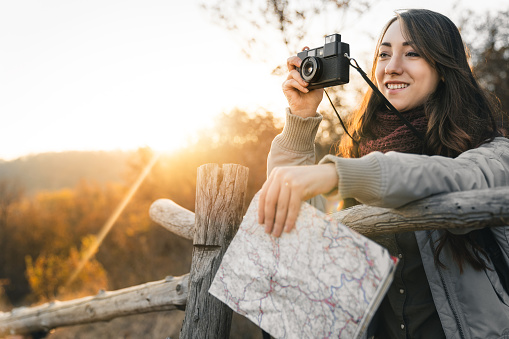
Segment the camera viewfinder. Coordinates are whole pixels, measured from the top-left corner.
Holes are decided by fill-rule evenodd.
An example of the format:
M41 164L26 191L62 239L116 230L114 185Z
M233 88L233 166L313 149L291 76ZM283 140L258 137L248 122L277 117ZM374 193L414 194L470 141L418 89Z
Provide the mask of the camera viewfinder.
M325 37L325 41L326 45L328 43L339 42L340 40L340 39L338 40L337 38L338 34L333 34Z

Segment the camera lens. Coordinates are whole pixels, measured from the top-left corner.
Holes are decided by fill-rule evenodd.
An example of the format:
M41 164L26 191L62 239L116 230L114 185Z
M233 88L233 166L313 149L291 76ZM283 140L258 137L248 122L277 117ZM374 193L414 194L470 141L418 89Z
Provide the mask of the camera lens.
M311 82L316 81L320 78L321 72L321 62L318 58L314 57L306 57L303 61L301 65L300 72L302 78L307 82Z
M311 75L312 75L315 70L315 68L313 64L309 62L309 63L306 64L304 70L303 69L303 74L307 77Z

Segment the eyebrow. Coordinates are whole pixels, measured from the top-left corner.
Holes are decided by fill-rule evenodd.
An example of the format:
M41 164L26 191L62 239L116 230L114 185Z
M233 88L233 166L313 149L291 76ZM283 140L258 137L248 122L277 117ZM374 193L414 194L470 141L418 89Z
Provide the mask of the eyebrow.
M392 44L389 42L382 42L381 45L382 46L392 47ZM410 42L406 41L402 43L402 46L411 46L412 44L412 42Z

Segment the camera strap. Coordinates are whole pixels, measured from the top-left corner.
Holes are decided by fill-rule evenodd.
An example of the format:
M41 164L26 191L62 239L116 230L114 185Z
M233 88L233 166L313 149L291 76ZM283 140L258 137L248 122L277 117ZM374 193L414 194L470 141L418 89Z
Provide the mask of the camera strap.
M345 133L352 139L354 143L358 144L358 141L353 138L348 131L344 123L336 109L329 95L325 89L324 90L324 91L327 97L333 108L335 113L338 118Z
M364 71L360 67L355 59L350 57L346 52L344 56L348 59L351 66L358 71L363 78L377 95L380 97L388 109L397 115L400 119L419 139L424 141L424 137L389 101L372 82ZM344 124L332 102L327 92L325 92L336 113L345 132L355 143L358 143L348 132Z

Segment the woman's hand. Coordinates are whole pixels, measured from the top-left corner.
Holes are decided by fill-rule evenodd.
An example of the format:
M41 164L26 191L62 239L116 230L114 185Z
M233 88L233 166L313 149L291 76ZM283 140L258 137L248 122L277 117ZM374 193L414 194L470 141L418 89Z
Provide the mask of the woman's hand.
M294 56L287 59L288 76L282 86L285 95L289 104L290 110L292 114L297 115L304 118L308 117L312 117L316 115L317 108L321 101L323 96L323 89L316 89L311 91L307 89L308 83L303 80L299 72L296 68L301 66L302 61L298 56Z
M317 195L333 191L338 185L338 177L334 164L324 164L322 165L300 166L278 167L273 170L262 188L259 199L258 218L259 223L265 225L265 232L273 235L279 237L283 231L290 232L294 227L300 210L301 202L309 199Z

